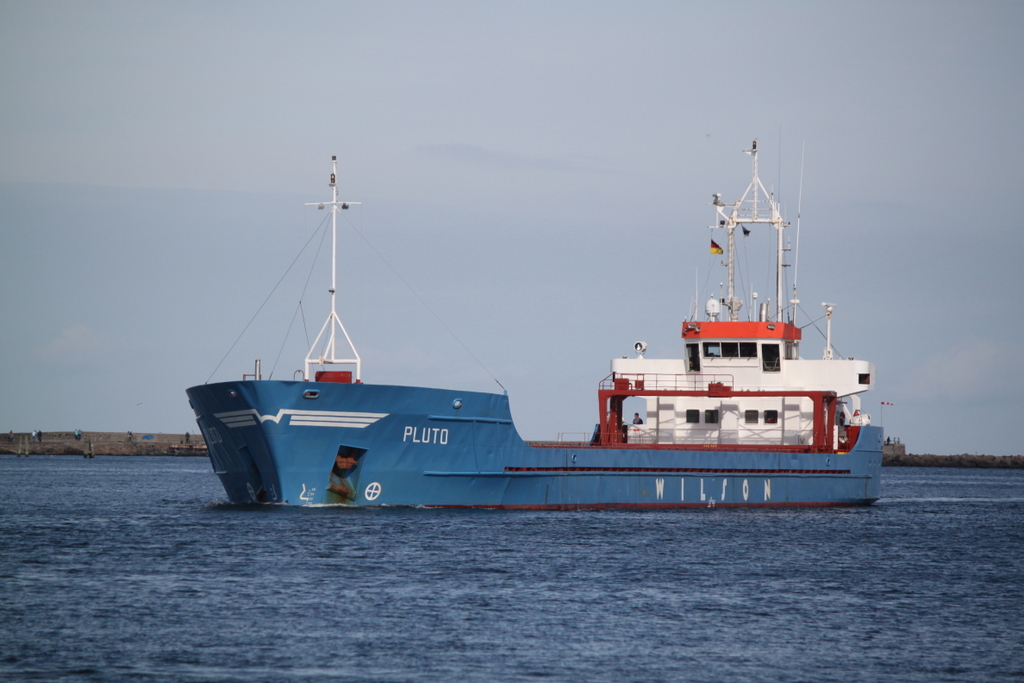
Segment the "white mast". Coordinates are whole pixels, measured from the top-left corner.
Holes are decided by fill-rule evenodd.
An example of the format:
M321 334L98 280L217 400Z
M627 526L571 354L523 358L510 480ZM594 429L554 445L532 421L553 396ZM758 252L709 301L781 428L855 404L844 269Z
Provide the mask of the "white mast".
M310 365L347 364L355 366L355 381L361 381L361 359L336 311L337 232L336 225L338 211L348 209L350 205L357 205L361 202L339 202L336 180L337 163L336 156L332 156L332 171L329 184L333 193L333 202L307 203L306 206L317 206L320 210L329 205L332 216L332 277L329 291L331 296L331 311L325 323L305 358L304 381L310 381ZM352 353L353 358L338 358L336 352L336 332L340 328ZM330 331L324 355L314 356L321 339L328 330Z
M821 304L825 306L826 328L826 336L825 349L823 355L823 360L832 360L833 356L831 340L831 320L833 311L835 304L824 302Z
M734 249L735 245L734 230L738 224L765 223L775 227L777 239L776 308L776 321L781 322L783 318L783 280L782 276L783 260L783 229L788 225L782 220L778 204L765 189L758 176L757 143L755 138L751 148L743 151L752 156L753 176L752 181L741 199L733 204L729 214L725 213L726 204L721 201L721 194L714 195L714 203L719 220L719 225L714 227L724 227L727 231L728 258L727 262L728 274L728 292L725 306L729 311L730 321L738 321L742 301L735 296L735 260Z

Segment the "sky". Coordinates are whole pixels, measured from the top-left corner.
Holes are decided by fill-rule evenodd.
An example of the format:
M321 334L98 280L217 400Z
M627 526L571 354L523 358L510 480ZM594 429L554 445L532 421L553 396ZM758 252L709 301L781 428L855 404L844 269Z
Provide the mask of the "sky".
M329 310L330 240L322 241L324 212L303 204L329 200L330 156L337 155L340 198L358 202L339 221L339 312L363 360L363 381L508 393L518 430L528 440L589 433L598 419L597 388L612 358L630 354L637 339L649 343L648 357L681 357L680 326L726 279L720 257L708 254L713 192L737 200L750 181L750 157L741 152L758 138L761 176L790 221L791 272L799 287L803 357L822 357L822 302L836 303L832 331L836 353L874 362L878 381L861 406L914 453L1024 454L1016 422L1024 412L1023 221L1015 202L1024 181L1024 4L1013 2L88 2L0 2L0 430L197 431L184 391L194 384L240 378L261 359L265 378L292 379ZM771 297L766 241L755 233L740 252L744 291Z

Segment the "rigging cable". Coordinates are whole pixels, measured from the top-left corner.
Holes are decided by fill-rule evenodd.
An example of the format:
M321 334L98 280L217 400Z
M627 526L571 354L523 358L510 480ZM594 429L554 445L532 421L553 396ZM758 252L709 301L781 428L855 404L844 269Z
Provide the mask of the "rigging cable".
M307 241L277 282L249 321L245 326L236 339L206 380L203 384L208 384L214 375L226 359L267 303L298 260L301 255L316 234L315 231L312 236Z
M741 248L743 259L743 268L737 268L739 274L740 284L739 289L741 293L747 301L748 306L751 298L748 294L748 284L746 283L745 276L752 271L749 265L749 252L746 239L747 235L744 231L748 229L742 224L738 224L741 229ZM748 321L750 320L751 311L748 307ZM753 283L749 283L749 290L752 291Z
M288 339L291 330L294 324L296 315L302 311L302 304L311 278L320 254L327 234L327 230L324 230L316 253L313 258L306 280L298 301L296 310L293 315L285 334L283 341L275 360L268 378L272 378L275 370ZM309 335L305 325L304 312L303 314L303 328L306 338L307 346L309 346ZM313 236L325 226L327 218L326 216L314 232ZM304 251L309 242L302 247Z
M801 330L809 326L813 325L816 331L818 331L824 341L828 339L826 334L818 327L816 323L826 317L823 315L800 327ZM841 359L845 359L847 357L838 352L833 343L831 346L836 355ZM803 307L797 304L800 310L806 315L810 317L807 311L803 309Z
M507 393L507 389L499 381L468 347L427 303L419 294L402 276L353 223L346 217L342 217L354 231L421 303L489 376Z

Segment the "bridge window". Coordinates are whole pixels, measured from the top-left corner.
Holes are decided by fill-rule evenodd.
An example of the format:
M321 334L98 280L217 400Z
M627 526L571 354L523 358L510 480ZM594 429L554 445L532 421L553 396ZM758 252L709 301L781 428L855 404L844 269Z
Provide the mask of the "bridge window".
M757 342L739 342L739 353L741 358L757 358Z
M765 424L778 424L778 410L764 410L764 420Z
M699 345L696 343L687 343L686 347L688 366L688 370L691 372L700 372L700 358Z
M759 419L759 411L755 410L745 410L745 422L748 424L754 424L758 423Z
M739 358L739 346L737 342L722 342L722 356L728 358Z
M719 411L715 409L704 410L705 414L705 424L717 424L719 421Z
M780 359L780 351L779 344L762 344L762 367L764 372L778 372L781 370Z
M799 342L785 342L785 358L788 360L794 360L799 358Z
M700 410L694 409L687 409L686 412L686 422L691 424L695 424L699 423Z
M718 342L704 342L703 347L704 357L713 358L721 357L721 344Z

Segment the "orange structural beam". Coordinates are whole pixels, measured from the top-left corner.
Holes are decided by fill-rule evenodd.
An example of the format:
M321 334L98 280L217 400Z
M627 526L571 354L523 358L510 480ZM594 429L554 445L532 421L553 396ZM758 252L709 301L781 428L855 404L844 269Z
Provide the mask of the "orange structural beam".
M681 337L689 339L741 339L760 340L764 339L796 341L802 339L802 332L799 327L786 323L738 321L708 321L683 323Z
M748 397L768 398L779 397L810 398L814 404L811 452L834 452L834 435L837 395L834 391L783 391L761 390L735 390L721 383L709 383L707 390L646 389L643 383L626 381L622 384L617 378L612 389L600 389L598 393L600 416L599 439L601 444L625 444L627 440L622 420L623 403L626 398L654 396L719 398ZM807 446L791 446L791 450L807 450Z

